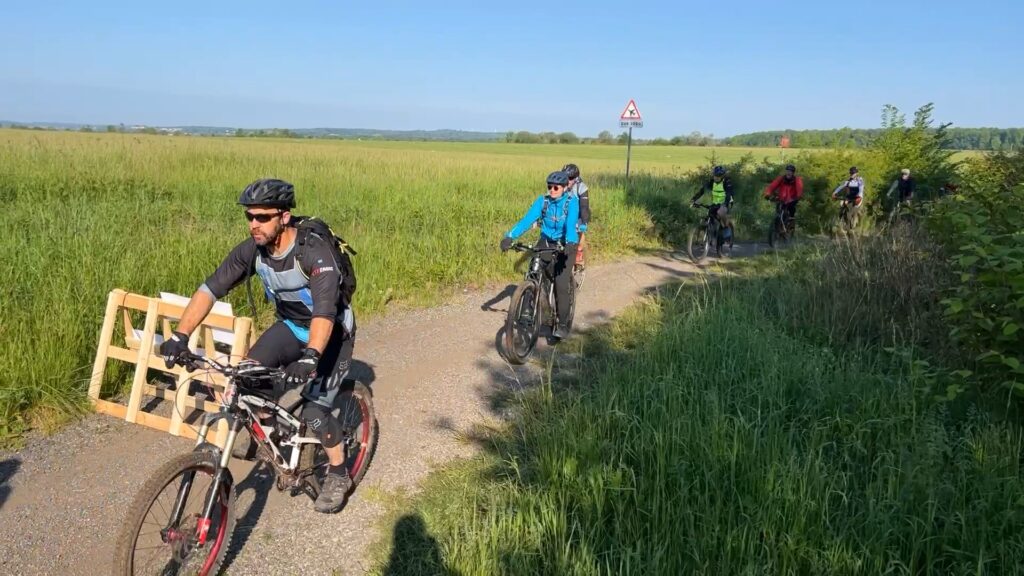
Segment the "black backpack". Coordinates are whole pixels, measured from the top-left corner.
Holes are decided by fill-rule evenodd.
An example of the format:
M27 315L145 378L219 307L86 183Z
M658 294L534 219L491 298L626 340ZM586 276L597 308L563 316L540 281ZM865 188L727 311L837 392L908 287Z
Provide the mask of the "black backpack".
M319 218L310 216L292 216L294 225L298 232L296 239L296 260L303 264L308 237L310 233L314 234L328 242L330 246L342 277L341 282L341 291L343 302L347 305L351 304L356 288L356 277L350 255L357 255L356 251L352 248L339 236L335 234L328 224Z
M328 224L319 218L292 215L292 225L297 229L296 244L296 260L303 266L308 269L304 262L305 251L310 233L328 241L341 276L341 293L343 302L346 306L350 306L356 289L356 277L350 255L354 256L358 253L340 237L335 234ZM255 315L255 309L250 282L247 279L247 288L249 305ZM252 257L254 264L256 254Z

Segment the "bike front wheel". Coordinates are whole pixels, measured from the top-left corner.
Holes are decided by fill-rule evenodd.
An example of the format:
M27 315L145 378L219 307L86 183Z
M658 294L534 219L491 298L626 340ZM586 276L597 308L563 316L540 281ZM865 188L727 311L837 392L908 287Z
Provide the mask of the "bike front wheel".
M230 474L225 469L222 481L215 485L213 481L218 465L218 452L197 451L174 458L157 470L143 486L130 507L115 548L114 573L128 576L173 574L204 576L218 574L235 527L235 493ZM201 519L206 501L212 490L216 492L213 509L208 524Z
M701 265L706 258L710 249L710 239L707 226L702 224L695 227L690 234L688 246L688 254L694 264Z
M538 337L541 320L541 314L537 283L531 280L521 283L513 294L509 308L504 333L504 346L506 357L512 364L523 364L532 352Z

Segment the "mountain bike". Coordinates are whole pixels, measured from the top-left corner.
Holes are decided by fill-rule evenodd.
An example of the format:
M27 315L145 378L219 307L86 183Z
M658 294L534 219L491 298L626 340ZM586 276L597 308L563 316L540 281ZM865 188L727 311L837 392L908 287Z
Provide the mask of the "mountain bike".
M211 575L219 572L235 527L235 483L228 466L236 439L240 433L246 432L258 446L257 457L271 466L278 491L289 490L292 496L303 492L316 499L329 461L318 439L307 435L306 427L299 416L305 404L312 401L303 396L289 407L282 406L260 388L279 382L283 372L248 360L231 367L206 357L190 354L182 359L189 371L203 365L227 378L225 390L217 399L221 410L204 415L193 451L174 458L158 469L144 484L134 499L123 525L115 549L114 574ZM364 477L376 446L378 430L369 388L357 381L348 379L342 383L334 404L342 430L342 446L346 466L355 487ZM229 431L224 449L206 441L211 427L223 418L228 424ZM260 424L260 415L272 414L274 424Z
M565 250L561 245L549 248L533 247L517 242L511 248L519 252L527 252L533 254L523 280L512 295L506 321L504 336L504 346L507 359L514 364L523 364L529 357L535 347L541 325L546 325L553 330L557 322L554 280L549 265L542 256L546 254L554 254ZM570 285L569 295L570 301L569 324L568 328L571 330L575 309L575 287L582 282L574 269L574 278Z
M840 201L840 205L839 212L830 225L830 234L833 238L839 235L848 236L852 235L856 228L857 224L857 218L853 213L853 208L849 199L844 196L834 196L833 198Z
M689 242L687 247L689 256L694 263L698 265L702 264L707 257L713 242L719 258L728 256L731 251L732 245L731 239L725 238L725 229L720 223L714 209L718 206L700 203L693 203L692 206L707 209L708 213L690 233Z
M788 245L795 233L795 219L786 212L784 205L781 201L775 200L776 205L775 210L775 215L769 227L768 241L769 245L774 248L777 244Z

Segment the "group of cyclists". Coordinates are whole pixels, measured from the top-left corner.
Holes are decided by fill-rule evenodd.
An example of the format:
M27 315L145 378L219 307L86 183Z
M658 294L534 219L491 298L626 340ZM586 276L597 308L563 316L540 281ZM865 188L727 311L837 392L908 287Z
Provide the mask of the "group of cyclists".
M353 485L343 462L339 425L331 410L341 383L349 373L357 328L347 285L355 286L350 267L342 266L329 238L313 233L300 234L296 224L303 219L292 214L296 206L294 185L279 179L259 179L245 188L238 201L248 224L249 237L234 247L214 272L196 289L173 333L159 347L168 367L186 362L190 334L199 327L217 300L254 275L261 278L267 298L275 303L276 322L259 337L248 353L248 358L270 368L283 368L284 380L275 385L275 394L282 394L285 388L302 387L302 394L311 400L301 415L309 430L321 441L330 463L314 509L327 513L339 511ZM571 304L569 296L574 266L584 267L585 238L591 217L589 191L577 165L570 163L546 176L547 191L534 200L525 214L500 240L501 251L511 249L514 240L536 225L541 229L537 247L559 249L543 253L555 286L557 323L552 335L557 341L569 335ZM706 192L711 194L710 212L723 223L726 238L730 243L734 224L730 215L736 189L724 166L715 166L710 177L691 201L694 205ZM764 198L779 202L792 220L804 191L803 182L792 163L764 189ZM856 214L864 198L865 184L856 167L851 167L848 178L833 191L833 197L850 203ZM901 204L911 201L916 187L909 170L905 169L889 191L898 191Z
M691 207L698 208L698 201L705 193L710 192L712 201L710 212L722 225L725 233L724 238L732 245L733 223L729 215L734 203L734 186L724 166L718 165L713 167L711 179L705 182L691 201ZM796 174L796 166L790 163L785 166L784 172L769 183L764 190L764 199L780 203L790 226L795 226L795 221L797 206L804 193L804 186L802 178ZM856 226L865 192L865 183L857 167L853 166L849 170L849 175L832 192L832 198L846 204L852 228ZM899 206L908 206L912 201L916 185L909 169L904 168L897 179L893 181L888 191L890 197L897 191L896 200Z
M350 267L343 266L327 235L300 229L303 218L294 214L296 198L293 184L279 179L259 179L246 186L238 200L248 224L249 237L234 247L211 275L196 289L171 335L158 348L168 368L187 364L189 336L201 325L217 300L253 276L259 276L268 300L274 301L276 321L253 344L246 357L270 368L283 368L284 379L273 384L273 393L279 397L288 388L301 388L303 396L310 400L302 414L303 422L322 444L330 462L314 509L327 514L340 510L353 484L344 463L340 426L331 409L352 362L356 332L356 322L348 286L355 286ZM501 248L506 251L515 239L537 223L541 229L540 245L562 247L550 256L556 288L558 327L552 336L559 339L568 336L569 312L567 296L574 266L584 266L583 251L590 215L589 192L577 165L569 163L547 176L547 193L538 197L524 216L501 241ZM262 424L272 427L272 416L267 414Z

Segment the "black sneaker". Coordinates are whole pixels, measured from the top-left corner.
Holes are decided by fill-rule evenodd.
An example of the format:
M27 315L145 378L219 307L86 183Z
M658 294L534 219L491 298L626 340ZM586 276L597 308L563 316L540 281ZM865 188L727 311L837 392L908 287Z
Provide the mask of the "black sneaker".
M314 508L317 512L326 513L333 513L339 511L344 504L348 493L352 487L352 481L346 471L342 474L332 472L328 472L322 484L319 496L314 504Z
M569 332L568 328L561 324L558 324L552 333L553 338L561 340L566 338L569 336Z

